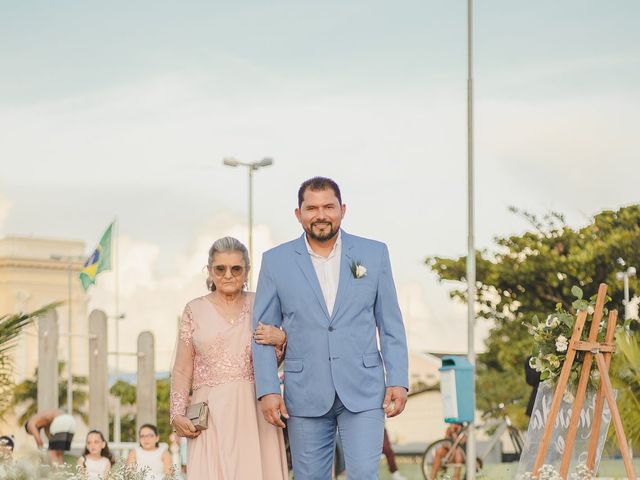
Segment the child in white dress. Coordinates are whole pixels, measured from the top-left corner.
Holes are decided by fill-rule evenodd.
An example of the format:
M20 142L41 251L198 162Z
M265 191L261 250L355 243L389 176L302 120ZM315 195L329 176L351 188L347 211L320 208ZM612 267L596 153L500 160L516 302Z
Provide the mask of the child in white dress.
M171 474L171 456L165 447L159 446L159 434L156 426L151 424L145 424L140 427L139 432L139 446L130 452L126 463L130 465L135 465L138 472L145 470L146 474L145 479L156 480L162 480L165 475Z
M86 445L84 453L78 460L78 465L81 471L85 474L87 479L92 480L97 480L106 479L110 469L115 460L109 449L108 445L104 436L99 430L92 430L87 434L86 441Z

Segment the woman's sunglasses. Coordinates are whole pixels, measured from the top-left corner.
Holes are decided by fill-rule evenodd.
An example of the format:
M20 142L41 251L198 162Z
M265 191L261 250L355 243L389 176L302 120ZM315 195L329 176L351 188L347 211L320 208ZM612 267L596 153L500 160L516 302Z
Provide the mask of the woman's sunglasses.
M226 275L227 270L230 270L232 276L237 277L241 275L244 271L244 266L240 265L234 265L230 266L224 265L216 265L212 266L213 273L218 277L222 277Z

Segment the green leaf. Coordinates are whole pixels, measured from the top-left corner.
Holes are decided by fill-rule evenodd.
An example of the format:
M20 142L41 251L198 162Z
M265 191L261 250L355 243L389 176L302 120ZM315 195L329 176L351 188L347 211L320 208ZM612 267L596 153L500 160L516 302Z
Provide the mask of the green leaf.
M589 306L589 302L586 300L582 300L578 299L580 300L576 300L572 303L572 307L577 311L578 310L586 310Z
M576 297L579 299L582 299L583 297L583 292L581 288L577 286L574 285L571 289L571 293Z

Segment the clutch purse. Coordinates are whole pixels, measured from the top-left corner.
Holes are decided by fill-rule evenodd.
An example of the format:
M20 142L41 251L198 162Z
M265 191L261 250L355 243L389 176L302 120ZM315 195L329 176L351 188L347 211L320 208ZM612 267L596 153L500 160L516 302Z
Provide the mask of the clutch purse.
M188 407L185 416L191 421L194 426L198 431L208 429L209 408L207 402L198 402Z

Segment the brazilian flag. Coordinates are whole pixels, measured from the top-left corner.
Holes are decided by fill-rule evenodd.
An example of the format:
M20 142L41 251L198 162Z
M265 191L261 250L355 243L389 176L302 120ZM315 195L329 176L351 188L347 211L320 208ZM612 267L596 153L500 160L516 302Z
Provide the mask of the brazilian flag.
M104 233L99 243L93 253L87 259L82 270L79 275L82 286L85 291L87 291L90 285L95 284L95 279L97 275L103 271L111 270L111 253L112 235L113 223L111 223Z

